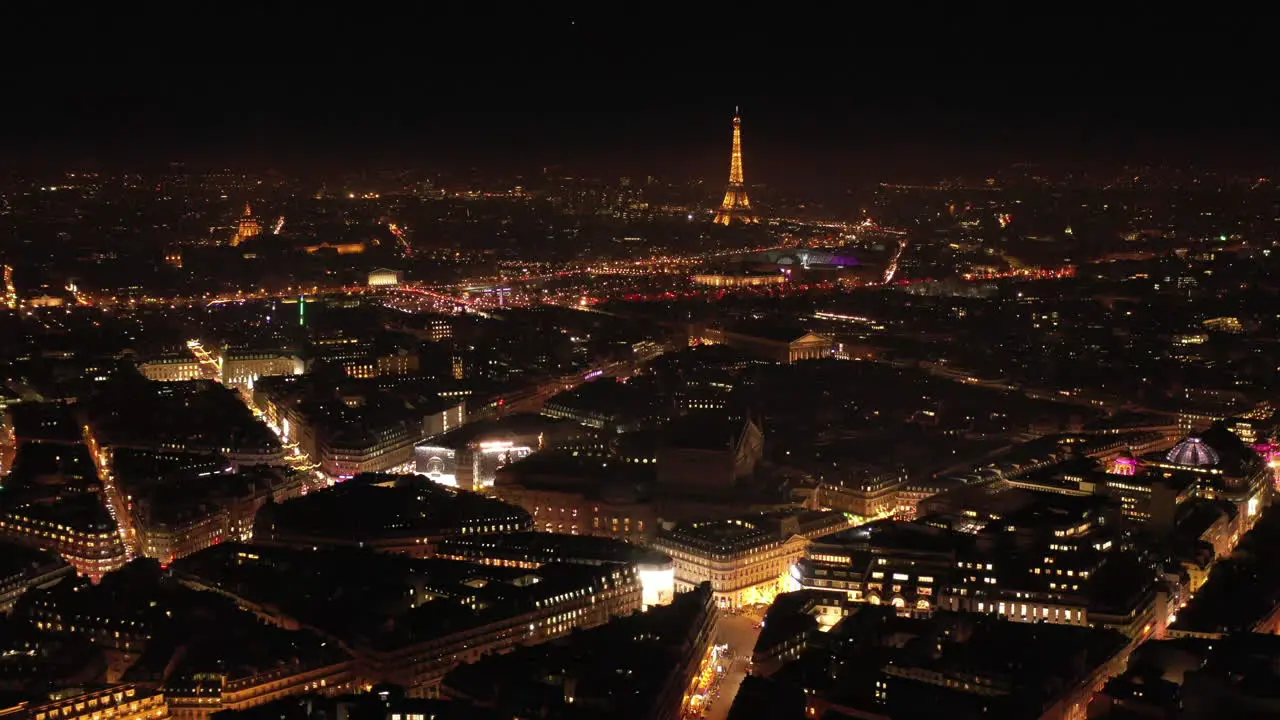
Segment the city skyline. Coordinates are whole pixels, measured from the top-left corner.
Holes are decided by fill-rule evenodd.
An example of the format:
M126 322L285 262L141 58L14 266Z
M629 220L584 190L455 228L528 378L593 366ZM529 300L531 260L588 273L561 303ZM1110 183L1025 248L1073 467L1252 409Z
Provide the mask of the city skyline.
M1280 708L1280 210L1279 153L1259 32L1198 8L1195 33L1177 34L1172 11L902 5L840 8L696 6L258 6L73 7L20 23L0 121L0 671L3 720L825 720L839 717L970 720L1216 720Z
M1268 179L1177 163L1190 155L1232 166L1224 147L1239 146L1270 174L1249 106L1196 115L1205 98L1162 99L1159 112L1135 113L1139 98L990 95L998 80L951 81L956 93L870 91L837 97L737 92L727 86L697 98L635 82L630 100L572 90L512 93L417 83L415 93L224 72L211 84L106 83L47 102L25 95L5 127L42 173L0 163L0 597L6 720L357 720L542 718L546 720L789 720L841 716L919 719L946 707L957 720L1074 720L1133 705L1155 720L1200 720L1267 704L1280 678L1280 558L1280 345L1280 187ZM1153 681L1147 658L1192 655L1186 678ZM1116 169L1142 150L1159 165ZM66 158L99 152L101 172Z

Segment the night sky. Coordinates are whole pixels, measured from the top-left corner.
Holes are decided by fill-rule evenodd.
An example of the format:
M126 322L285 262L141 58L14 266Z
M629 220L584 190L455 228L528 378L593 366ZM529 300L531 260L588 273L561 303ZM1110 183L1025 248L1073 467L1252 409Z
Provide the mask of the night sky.
M661 34L653 20L630 23L624 36L616 18L603 15L579 18L540 16L518 43L507 42L518 21L483 35L467 34L486 26L458 24L456 33L430 35L397 55L363 54L349 64L328 56L291 52L291 61L184 63L137 48L107 56L107 62L37 68L12 78L13 109L0 119L5 157L17 163L91 161L118 164L170 161L281 167L392 164L530 171L555 164L571 172L717 178L726 173L730 122L734 105L742 106L748 182L894 179L986 171L1014 161L1114 165L1129 162L1188 161L1261 173L1277 158L1272 101L1237 72L1230 85L1190 78L1153 53L1129 53L1124 60L1111 55L1029 52L1027 47L972 51L857 48L856 41L777 44L780 33L766 22L742 32L734 62L703 40L703 29ZM1198 66L1204 77L1216 77L1208 66Z

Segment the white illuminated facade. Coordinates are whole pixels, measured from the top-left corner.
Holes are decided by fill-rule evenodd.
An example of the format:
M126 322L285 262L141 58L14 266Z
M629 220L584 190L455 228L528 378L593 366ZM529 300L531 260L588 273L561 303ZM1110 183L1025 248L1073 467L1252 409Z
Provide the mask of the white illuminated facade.
M460 449L427 444L419 445L415 448L415 472L428 477L435 482L453 487L476 490L492 487L498 470L507 465L529 456L537 449L533 446L506 440L489 440L470 444Z
M401 285L403 281L403 276L400 271L381 268L370 272L368 276L368 285L371 287L393 287Z
M803 557L810 542L814 539L852 527L852 520L843 513L819 511L796 513L764 513L729 519L682 524L660 531L651 546L672 557L678 591L688 591L705 582L710 582L718 607L729 608L771 603L776 595L788 587L792 566Z
M261 377L300 375L305 371L305 365L302 359L292 354L274 351L223 351L210 353L220 370L219 380L223 385L253 387L253 383Z
M174 357L159 358L140 363L138 367L139 372L150 380L161 382L174 382L201 379L204 375L200 362L192 356L186 355Z
M418 474L424 475L434 482L451 487L457 487L457 452L450 448L435 446L420 445L415 448L415 469Z
M653 565L643 564L639 565L639 575L642 588L642 608L671 604L675 593L675 571L673 563L667 563L663 565Z
M529 456L534 452L534 448L526 445L517 445L508 441L481 442L472 452L473 460L473 488L478 489L491 487L494 483L497 470L509 464Z

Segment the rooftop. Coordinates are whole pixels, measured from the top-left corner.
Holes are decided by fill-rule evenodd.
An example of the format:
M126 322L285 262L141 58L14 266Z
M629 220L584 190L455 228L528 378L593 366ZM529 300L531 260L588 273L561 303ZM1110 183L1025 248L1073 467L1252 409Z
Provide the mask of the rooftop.
M1280 514L1273 505L1242 540L1232 556L1220 562L1202 588L1182 611L1170 629L1204 633L1249 632L1280 604L1280 562L1275 548L1280 547Z
M496 485L515 484L528 488L559 488L568 486L587 494L625 491L629 494L644 494L644 488L656 478L656 464L627 463L607 453L588 453L583 451L558 449L536 453L502 468L497 475Z
M24 403L15 405L8 410L11 416L14 436L21 441L43 441L77 443L83 440L81 429L73 416L69 405L61 403Z
M907 522L892 520L881 520L862 525L821 539L822 545L841 546L853 551L875 549L923 553L952 555L959 549L969 544L969 539L952 531L921 522Z
M39 442L24 442L19 446L10 472L4 479L4 487L13 489L35 485L77 485L85 487L97 487L99 483L97 468L87 447L83 443Z
M677 596L673 604L615 620L603 626L580 632L559 640L488 657L476 663L455 668L444 681L449 695L474 699L518 717L530 717L539 709L547 717L572 717L584 720L612 718L640 720L664 715L674 709L663 704L680 702L683 680L679 673L689 660L690 640L708 620L710 589L705 587Z
M800 339L809 334L808 330L800 326L783 323L767 322L743 322L732 324L726 328L726 332L738 335L776 342L789 343Z
M521 529L529 527L530 518L524 510L472 492L448 488L416 475L362 474L335 487L284 503L269 505L260 512L256 526L262 537L279 541L317 539L354 544L400 537L448 536L463 532L492 532L498 528Z
M659 547L668 544L694 548L713 554L732 554L788 540L792 535L849 522L843 513L830 511L778 511L774 512L748 514L732 518L681 523L669 529L660 530L656 541Z
M484 441L505 440L513 440L520 438L535 437L549 432L554 434L565 431L575 423L565 420L550 418L536 414L513 414L497 419L487 419L469 423L461 427L433 438L424 444L434 447L445 447L455 449L461 449L473 443Z
M610 538L540 532L516 532L488 535L458 536L441 540L437 550L440 555L478 553L486 557L525 558L537 562L561 561L570 563L587 561L602 562L633 563L643 565L669 565L672 559L664 553Z
M1063 688L1072 686L1124 650L1129 640L1116 631L1056 624L1010 622L983 615L940 612L927 619L912 620L893 617L890 609L864 607L826 635L832 649L819 654L833 653L841 659L820 692L840 703L894 717L918 717L941 702L958 703L955 716L1037 717L1059 698ZM865 689L875 681L884 682L889 691L880 700ZM963 683L980 687L981 693L960 691Z
M65 564L57 554L47 551L35 549L8 542L0 541L0 586L11 579L35 570L49 566Z
M748 422L736 421L725 418L708 418L706 412L695 416L687 416L675 419L664 427L663 440L668 447L683 449L733 451L742 436Z
M88 420L99 443L106 446L161 447L182 447L203 452L271 452L281 450L280 441L261 421L257 420L233 390L209 381L153 382L139 377L117 377L100 385L97 393L85 403Z
M572 592L596 593L633 570L619 567L550 563L533 570L500 567L445 559L413 559L406 556L353 548L296 550L223 543L177 561L173 567L177 576L191 578L245 600L278 608L281 613L339 638L351 646L382 650L391 650L469 630L534 610L539 604Z
M85 493L61 497L51 502L36 502L7 507L5 511L13 515L39 520L66 527L77 531L98 533L113 532L117 529L116 522L95 493Z

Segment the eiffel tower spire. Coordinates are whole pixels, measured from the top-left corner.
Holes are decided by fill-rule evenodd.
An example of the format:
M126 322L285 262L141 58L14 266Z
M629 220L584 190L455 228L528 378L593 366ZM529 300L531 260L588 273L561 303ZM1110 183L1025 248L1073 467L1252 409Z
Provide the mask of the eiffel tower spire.
M758 222L751 210L749 199L745 189L742 162L741 137L741 119L736 106L733 121L732 147L729 180L724 199L714 220L715 224L728 225L734 222L753 223Z

